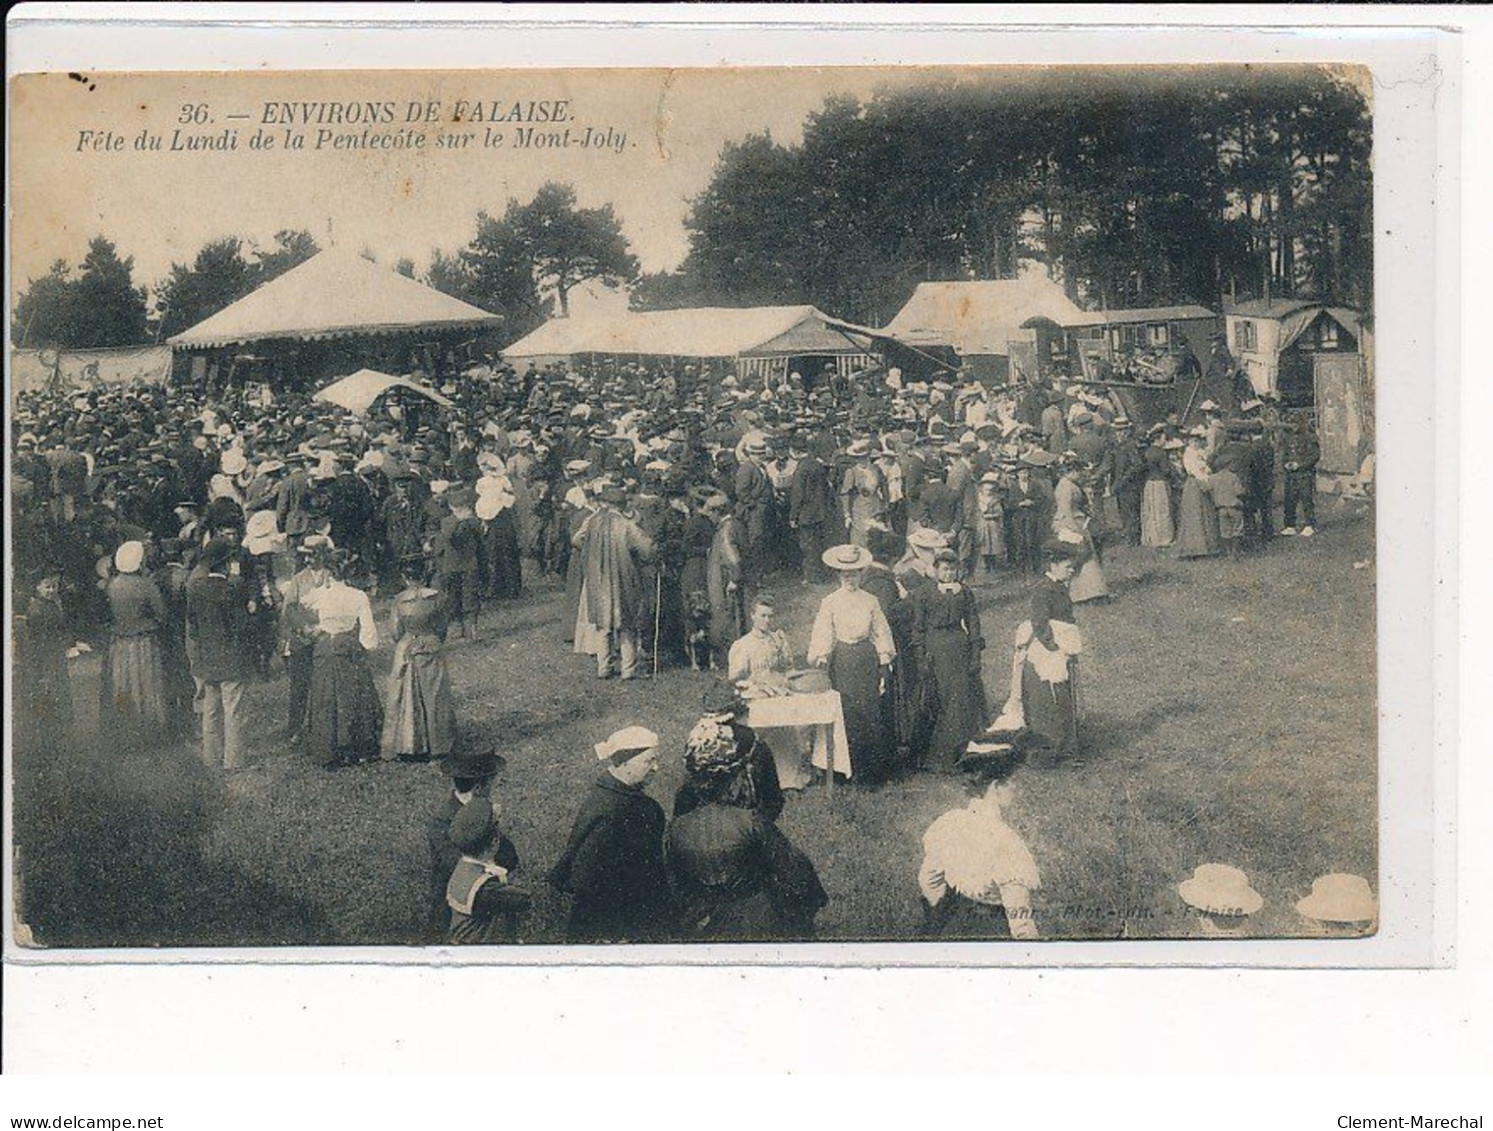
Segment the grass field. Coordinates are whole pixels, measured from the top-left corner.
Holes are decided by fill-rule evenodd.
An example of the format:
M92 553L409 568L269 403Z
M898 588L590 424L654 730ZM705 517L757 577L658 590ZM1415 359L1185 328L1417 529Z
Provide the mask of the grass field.
M1080 764L1022 769L1008 820L1026 837L1043 873L1034 911L1043 936L1056 938L1177 937L1199 933L1174 886L1207 860L1242 866L1267 902L1248 929L1260 937L1305 933L1293 904L1322 872L1349 871L1376 879L1375 593L1369 530L1362 520L1339 519L1310 540L1284 539L1241 561L1180 562L1154 551L1118 548L1105 559L1114 600L1079 612L1088 650L1081 668L1086 758ZM108 750L21 756L14 770L15 825L25 917L41 946L123 946L413 943L418 940L427 884L422 821L448 786L435 767L383 764L328 775L279 742L285 693L282 676L246 694L251 766L227 776L208 771L180 744L135 757ZM591 745L621 725L642 722L662 734L666 765L649 789L667 805L681 777L680 756L705 678L672 671L651 682L596 681L592 662L560 644L560 596L552 582L483 617L479 640L452 645L449 660L464 726L490 737L510 762L498 782L509 832L536 882L557 857L595 767ZM832 900L818 920L822 939L909 939L921 918L916 880L922 831L940 812L962 801L957 781L921 773L876 789L792 794L780 825L815 861ZM1011 632L1026 615L1026 582L1013 577L980 589L989 695L997 704L1006 694ZM781 586L780 620L800 650L822 587ZM525 941L559 942L565 907L546 890L526 926ZM81 716L97 687L98 657L76 662L73 684ZM387 647L373 661L380 677L389 665Z

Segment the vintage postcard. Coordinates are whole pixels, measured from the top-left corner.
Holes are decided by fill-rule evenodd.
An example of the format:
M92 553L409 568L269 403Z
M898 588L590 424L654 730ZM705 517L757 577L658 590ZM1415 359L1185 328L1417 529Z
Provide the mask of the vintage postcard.
M7 397L12 957L190 948L446 947L504 962L533 947L621 957L650 947L734 946L900 943L912 962L941 943L1187 940L1190 961L1225 961L1226 940L1371 940L1382 924L1376 652L1375 80L1361 64L27 73L11 78Z

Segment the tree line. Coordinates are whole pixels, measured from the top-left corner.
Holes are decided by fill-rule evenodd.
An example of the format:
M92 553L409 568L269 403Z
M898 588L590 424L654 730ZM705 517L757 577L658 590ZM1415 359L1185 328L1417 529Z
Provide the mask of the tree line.
M1122 307L1194 302L1217 308L1226 298L1306 296L1366 309L1371 302L1372 240L1369 108L1351 76L1316 67L1243 67L1109 69L1053 68L954 78L859 100L833 97L806 122L802 142L784 146L765 133L725 147L709 184L689 213L690 252L678 271L646 275L632 290L638 308L720 303L812 303L829 312L877 326L887 322L922 281L1008 278L1037 266L1086 306Z

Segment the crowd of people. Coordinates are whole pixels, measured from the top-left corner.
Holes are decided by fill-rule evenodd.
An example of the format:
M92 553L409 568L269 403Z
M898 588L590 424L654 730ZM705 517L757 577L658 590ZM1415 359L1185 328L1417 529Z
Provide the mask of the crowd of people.
M733 374L612 362L589 369L483 367L444 379L449 411L413 394L385 400L365 417L301 396L170 385L19 394L11 462L18 740L63 743L72 725L68 658L101 647L100 725L126 747L194 736L206 765L230 771L245 764L244 684L285 675L285 739L330 772L381 760L440 761L453 771L453 790L432 822L433 917L456 942L502 935L525 911L529 894L511 880L517 855L484 788L496 763L462 737L447 664L452 641L481 637L484 611L520 596L538 575L564 579L563 645L594 659L598 679L649 680L675 667L718 671L733 694L782 695L813 670L841 698L852 781L872 785L921 768L961 773L977 785L975 802L929 830L920 882L934 929L964 930L946 898L1020 911L1016 889L1036 887L1036 866L998 814L1012 766L1034 748L1059 758L1079 755L1076 605L1109 598L1104 549L1121 541L1190 558L1239 553L1274 535L1275 479L1284 477L1284 534L1313 535L1316 441L1309 413L1288 420L1269 396L1183 406L1140 429L1103 385L1037 382L993 390L951 371L915 383L893 368L844 377L836 370L747 383ZM770 751L723 698L701 717L685 757L689 778L670 822L641 788L657 758L657 736L636 726L596 746L601 772L551 882L573 896L572 939L805 937L826 897L810 862L774 825L784 789L807 783L803 744L776 738ZM986 640L973 587L1003 574L1031 579L1031 613L1015 634L1008 697L992 704L981 673ZM779 589L833 579L800 653L775 626ZM374 605L387 612L394 659L381 687L370 659L381 643ZM962 838L988 846L980 865L949 847ZM1036 927L1021 910L1010 932L1029 937Z

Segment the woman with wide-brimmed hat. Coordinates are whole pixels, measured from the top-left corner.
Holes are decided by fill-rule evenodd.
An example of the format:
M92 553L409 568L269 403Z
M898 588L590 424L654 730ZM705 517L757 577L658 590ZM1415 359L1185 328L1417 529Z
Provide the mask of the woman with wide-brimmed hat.
M843 474L840 490L842 516L848 537L854 545L865 547L868 532L873 528L886 527L889 504L885 477L874 461L875 452L870 441L866 439L858 439L848 446L846 454L852 462Z
M931 824L923 836L923 857L917 878L924 903L924 923L921 934L932 937L1037 939L1040 935L1032 911L1031 894L1041 887L1040 871L1024 839L1004 818L1013 796L1012 778L1034 741L1030 732L1021 729L987 734L969 743L955 765L964 777L969 803L963 807L949 810Z
M839 575L839 586L822 600L812 628L808 652L808 663L827 668L832 686L841 696L853 776L873 782L885 772L891 736L886 733L881 700L888 671L897 654L890 626L877 599L860 587L861 576L872 560L872 554L863 547L847 544L830 548L822 557L824 564Z
M106 678L108 716L117 729L120 740L137 747L163 731L167 720L164 674L158 635L168 618L165 603L157 584L141 573L147 549L141 541L126 541L114 554L115 575L109 579L106 590L111 618L111 640Z

